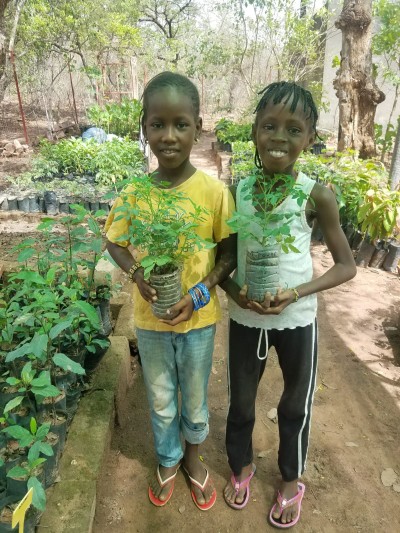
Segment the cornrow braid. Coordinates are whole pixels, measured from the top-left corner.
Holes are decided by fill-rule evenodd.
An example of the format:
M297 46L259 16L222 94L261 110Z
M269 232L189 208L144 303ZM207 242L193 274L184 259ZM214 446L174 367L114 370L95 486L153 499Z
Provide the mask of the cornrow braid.
M173 88L190 98L192 102L194 115L196 119L199 117L200 109L200 99L198 91L195 85L185 76L174 72L165 71L153 77L147 84L142 94L143 105L140 119L142 127L146 119L150 96L160 90L167 88Z
M294 82L289 82L284 81L272 83L257 93L262 95L262 96L254 112L257 116L258 112L263 109L271 102L275 105L281 103L287 104L292 99L290 106L290 112L294 113L299 102L302 102L303 106L303 110L305 114L309 111L307 119L311 121L311 125L314 132L318 137L316 126L318 118L318 112L314 101L311 92L298 85ZM262 168L262 163L256 147L254 160L257 168Z

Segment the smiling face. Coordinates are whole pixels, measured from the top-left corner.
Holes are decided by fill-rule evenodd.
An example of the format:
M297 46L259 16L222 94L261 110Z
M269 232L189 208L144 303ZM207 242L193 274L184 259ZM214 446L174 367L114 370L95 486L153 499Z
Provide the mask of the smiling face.
M160 89L149 96L144 125L144 133L154 154L157 158L159 166L157 170L161 178L166 177L175 182L190 176L194 169L189 160L191 150L195 139L199 137L201 130L201 119L197 117L190 97L173 87Z
M303 150L313 144L315 137L311 122L303 108L301 100L298 104L294 112L290 112L290 100L289 102L276 104L268 103L265 108L258 111L256 121L253 127L253 140L257 148L263 167L264 173L268 175L277 174L294 174L293 167L298 157Z

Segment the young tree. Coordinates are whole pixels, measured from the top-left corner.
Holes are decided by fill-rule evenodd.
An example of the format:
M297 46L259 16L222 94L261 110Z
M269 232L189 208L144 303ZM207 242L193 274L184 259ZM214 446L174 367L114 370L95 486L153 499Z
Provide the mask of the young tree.
M397 133L392 158L390 172L390 180L391 190L395 190L400 188L400 124L397 129Z
M380 68L384 80L389 82L394 86L395 92L393 103L387 123L385 134L383 136L384 141L381 154L381 161L385 161L384 160L389 138L392 142L392 136L395 136L396 128L396 123L392 124L392 120L399 100L400 92L400 3L396 0L376 0L374 3L374 13L379 19L380 26L378 33L373 38L373 53L384 60Z
M377 86L374 78L371 47L372 35L372 0L344 0L343 9L335 24L342 32L342 44L340 68L334 81L334 85L339 102L339 127L338 148L339 152L349 148L357 150L361 158L367 158L375 155L374 119L377 105L385 100L385 95Z
M0 0L0 102L3 101L5 92L11 80L12 75L9 67L10 63L10 53L14 53L14 45L18 26L22 10L26 1L27 0L16 0L12 3L11 0Z

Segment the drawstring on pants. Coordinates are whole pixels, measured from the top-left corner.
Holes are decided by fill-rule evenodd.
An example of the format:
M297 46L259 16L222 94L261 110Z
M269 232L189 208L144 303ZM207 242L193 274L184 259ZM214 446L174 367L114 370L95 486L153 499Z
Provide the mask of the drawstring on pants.
M257 350L257 358L258 356L259 360L263 360L267 359L269 346L268 345L268 334L266 329L260 328L260 332ZM265 335L266 349L264 357L260 357L260 350L262 339L263 332Z

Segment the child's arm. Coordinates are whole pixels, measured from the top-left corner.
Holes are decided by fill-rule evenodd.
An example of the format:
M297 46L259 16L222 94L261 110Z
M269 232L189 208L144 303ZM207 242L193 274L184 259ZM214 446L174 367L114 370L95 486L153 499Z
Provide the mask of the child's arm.
M237 259L237 237L235 233L217 243L216 263L213 269L201 282L210 290L227 278L236 267ZM160 320L165 323L174 326L182 322L190 319L192 315L194 307L192 297L187 293L182 299L169 310L171 315L178 314L173 320Z
M334 265L326 272L321 276L308 282L287 290L283 290L273 297L267 296L263 303L250 302L247 307L261 314L279 314L290 304L296 300L296 293L293 289L297 290L299 298L331 288L341 284L351 279L355 276L357 271L351 250L342 229L340 225L339 216L336 200L332 192L328 189L316 183L312 191L311 196L314 202L314 216L318 222L322 231L325 241L334 261Z
M135 262L134 258L128 248L119 245L107 240L107 249L111 256L121 269L128 273ZM133 280L137 285L141 295L147 302L152 303L157 300L156 292L143 277L143 268L141 267L136 270L133 276Z

